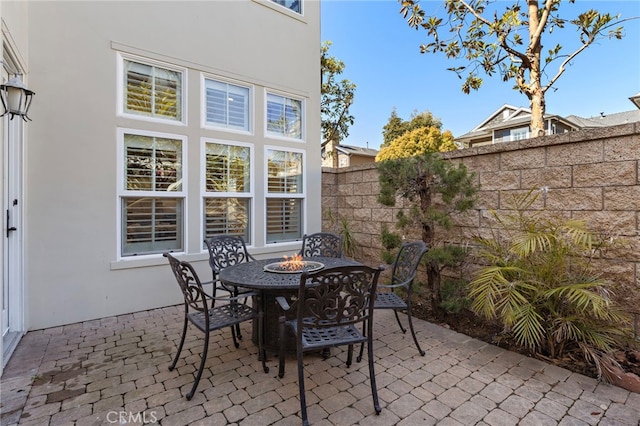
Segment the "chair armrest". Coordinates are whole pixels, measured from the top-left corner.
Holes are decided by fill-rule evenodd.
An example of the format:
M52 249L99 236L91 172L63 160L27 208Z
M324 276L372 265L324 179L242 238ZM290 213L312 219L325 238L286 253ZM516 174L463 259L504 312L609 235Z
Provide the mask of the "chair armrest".
M276 299L277 303L279 304L283 311L285 311L285 312L290 310L290 306L285 297L281 296L277 296Z
M206 293L208 299L218 301L224 301L233 302L238 301L241 299L245 299L248 297L257 296L257 292L248 292L246 293L242 293L237 296L219 296L213 297L210 295Z
M378 288L394 289L395 288L405 288L409 287L415 278L416 274L417 273L413 273L408 279L402 282L398 283L393 283L378 284Z

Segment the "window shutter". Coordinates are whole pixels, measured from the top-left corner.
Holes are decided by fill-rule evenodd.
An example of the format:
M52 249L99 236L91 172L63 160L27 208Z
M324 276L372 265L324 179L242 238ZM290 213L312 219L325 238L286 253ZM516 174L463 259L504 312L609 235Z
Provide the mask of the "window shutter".
M302 200L293 198L275 199L267 199L267 212L266 216L267 228L267 242L271 243L287 241L294 241L302 238Z
M133 256L183 250L183 209L184 197L182 193L182 140L158 137L140 134L123 133L124 155L123 163L124 183L120 197L121 207L121 256Z
M242 236L246 243L250 243L249 225L250 211L250 200L241 198L210 198L205 200L204 213L204 218L205 238L220 234L226 234Z
M180 72L158 67L125 60L125 85L124 108L126 112L147 116L155 116L175 120L181 120L182 114L181 108L182 90L182 73Z
M125 176L126 189L136 191L180 191L182 186L181 165L181 141L169 139L125 134L125 153L126 157Z
M155 114L167 118L172 118L179 119L181 116L181 107L180 103L181 83L180 74L174 71L159 68L155 68L156 74L154 91L155 99Z
M208 143L206 146L206 183L205 187L207 192L219 192L246 193L250 192L250 147L235 146L222 144Z
M302 139L302 101L288 98L272 94L267 94L267 131L279 135L298 139Z
M205 80L206 94L206 122L212 124L249 131L249 88L243 87L212 80Z
M122 215L124 223L123 230L123 254L130 255L139 255L170 250L177 251L182 250L182 203L182 199L174 198L144 198L124 198Z

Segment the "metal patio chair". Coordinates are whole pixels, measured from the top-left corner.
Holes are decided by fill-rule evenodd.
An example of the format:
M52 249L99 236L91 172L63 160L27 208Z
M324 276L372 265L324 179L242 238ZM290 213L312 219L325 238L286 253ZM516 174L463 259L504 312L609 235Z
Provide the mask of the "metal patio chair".
M343 257L342 248L342 237L335 234L324 232L318 232L320 233L308 234L304 234L302 242L302 247L299 253L302 257L313 257L317 256L326 257L334 257L339 258Z
M220 271L225 268L231 266L244 262L255 261L254 257L248 253L245 242L242 237L230 235L218 235L205 239L204 242L208 250L209 258L209 264L212 270L213 296L220 290L231 293L236 297L248 291L237 287L230 288L221 283L218 277ZM238 347L238 343L236 339L242 340L239 324L233 331L232 336L235 346Z
M365 335L364 330L371 330L373 322L373 300L379 275L382 268L376 269L362 265L330 268L310 273L302 273L297 299L290 305L284 297L276 297L277 302L283 310L283 314L280 318L280 331L279 378L284 376L285 365L284 361L285 329L290 328L295 336L296 341L299 393L303 424L308 425L304 378L304 369L303 356L305 352L314 351L337 346L348 345L347 367L351 365L353 354L353 345L366 342L368 350L369 372L374 409L378 415L381 410L378 399L374 368L373 347L371 333ZM289 311L295 311L295 318L288 320L285 314Z
M393 309L398 324L402 332L406 334L406 330L403 326L398 315L398 311L406 311L410 330L414 341L420 355L424 356L425 352L420 346L413 325L411 307L412 286L421 260L424 255L428 250L426 244L422 241L416 241L403 243L394 261L391 278L391 282L387 284L379 284L374 305L374 309ZM404 299L396 293L396 289L401 289L407 292ZM357 360L360 361L363 353L363 347L361 346L360 353Z
M185 261L180 261L168 253L164 253L175 276L184 298L184 322L181 339L175 356L169 368L170 372L174 369L182 351L186 336L189 323L205 334L204 346L199 367L192 387L185 397L190 401L196 390L202 375L207 356L209 343L209 336L211 332L228 327L233 327L245 321L251 321L257 319L259 323L258 352L265 374L269 371L265 363L266 357L263 346L262 325L263 313L244 303L241 303L238 297L212 297L203 290L201 282L191 264Z

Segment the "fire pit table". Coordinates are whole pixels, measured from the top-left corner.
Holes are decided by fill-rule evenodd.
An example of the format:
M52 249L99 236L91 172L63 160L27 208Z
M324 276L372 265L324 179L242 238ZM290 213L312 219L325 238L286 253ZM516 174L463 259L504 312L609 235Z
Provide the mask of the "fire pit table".
M219 278L222 283L257 291L262 310L264 314L264 326L263 335L265 339L265 349L276 354L279 349L279 318L281 311L275 299L278 296L285 296L289 300L298 293L300 281L300 276L303 271L311 271L335 267L353 265L361 265L361 263L348 259L323 257L301 258L302 266L298 269L291 269L286 266L282 258L270 259L241 263L223 269L219 274ZM287 340L285 347L288 351L296 351L295 342L292 335ZM253 340L257 343L257 320L254 324Z

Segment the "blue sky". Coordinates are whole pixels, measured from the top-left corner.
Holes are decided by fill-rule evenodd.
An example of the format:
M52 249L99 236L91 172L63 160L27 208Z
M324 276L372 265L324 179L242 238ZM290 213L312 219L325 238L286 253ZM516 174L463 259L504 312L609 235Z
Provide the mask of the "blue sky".
M346 65L342 77L350 80L357 85L352 111L355 121L344 144L378 148L382 140L381 132L395 106L400 118L409 119L412 112L428 110L442 121L443 127L458 136L472 129L504 104L529 107L527 97L512 89L513 82L503 83L499 77L483 77L484 83L480 90L465 96L460 89L461 83L456 74L445 69L455 64L440 54L420 54L419 45L427 40L425 32L410 28L400 14L397 0L321 0L321 40L333 42L329 54L343 61ZM546 96L547 112L564 116L573 114L586 117L632 110L634 106L628 98L640 92L640 19L625 23L625 37L621 40L605 39L591 46L577 56ZM560 10L571 10L572 16L577 16L577 10L595 9L624 17L640 16L640 0L606 1L577 0L575 4L563 3ZM577 46L577 33L572 29L565 28L562 39L558 41L542 40L545 49L558 42L564 46ZM423 0L422 8L436 9L443 1Z

